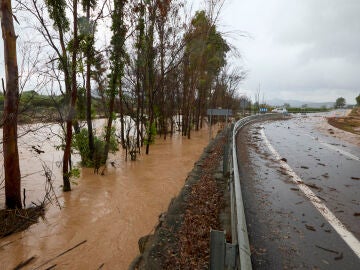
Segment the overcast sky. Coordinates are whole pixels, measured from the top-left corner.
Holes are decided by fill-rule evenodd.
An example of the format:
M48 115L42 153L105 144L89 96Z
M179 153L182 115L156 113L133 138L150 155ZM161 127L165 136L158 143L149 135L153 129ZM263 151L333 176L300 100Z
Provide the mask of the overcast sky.
M249 72L248 77L239 90L253 97L256 90L260 85L261 93L265 95L266 100L277 98L286 99L295 99L305 101L334 101L341 96L345 98L348 103L355 103L355 98L360 92L360 0L354 0L231 0L227 0L221 16L221 30L227 32L237 30L248 32L251 38L237 38L237 40L228 39L241 51L243 58L238 64L244 66ZM237 34L230 34L233 38Z

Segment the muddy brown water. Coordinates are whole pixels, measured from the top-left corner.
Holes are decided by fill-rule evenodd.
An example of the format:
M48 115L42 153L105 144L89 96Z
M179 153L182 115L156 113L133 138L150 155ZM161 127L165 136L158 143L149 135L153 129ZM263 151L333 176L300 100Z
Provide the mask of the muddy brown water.
M44 192L44 177L41 172L41 159L53 170L54 186L63 209L59 210L55 205L48 205L45 219L33 225L26 231L9 236L0 240L0 269L12 269L21 262L35 255L35 260L24 269L44 269L56 264L56 269L99 269L126 269L139 252L137 242L140 237L153 232L159 215L166 210L171 199L176 196L184 184L184 180L201 154L204 148L209 142L209 134L207 129L193 133L191 141L177 134L167 140L157 139L155 144L150 147L150 155L141 154L136 162L124 162L124 153L120 151L109 158L116 166L108 166L104 176L94 174L92 169L83 169L71 192L65 194L61 192L61 179L60 168L61 152L56 150L52 147L59 140L51 135L59 131L54 126L48 126L46 131L30 133L21 138L20 155L23 175L30 175L23 179L22 187L27 189L27 206L33 201L42 199ZM59 254L86 240L85 243L57 258ZM46 152L39 155L33 151L33 145ZM5 206L3 188L0 192L1 207Z

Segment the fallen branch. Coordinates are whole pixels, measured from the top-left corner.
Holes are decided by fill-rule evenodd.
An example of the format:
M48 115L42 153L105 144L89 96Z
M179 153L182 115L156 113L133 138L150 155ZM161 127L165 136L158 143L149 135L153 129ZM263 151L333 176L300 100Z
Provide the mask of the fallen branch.
M0 246L0 249L6 246L11 244L12 243L16 241L17 240L13 240L13 241L8 242L3 245Z
M335 257L334 260L339 260L343 259L343 253L341 252L339 256Z
M53 181L52 176L53 174L49 167L48 167L44 161L42 161L42 165L44 173L45 179L46 177L45 188L45 192L46 192L43 202L45 205L46 198L51 204L54 199L56 204L59 208L61 211L61 205L59 201L53 186Z
M329 252L336 254L340 254L338 253L340 252L326 248L316 245L314 245L318 248Z
M313 231L317 231L316 230L314 226L305 224L306 229Z
M83 244L87 242L87 240L85 240L81 242L71 248L70 248L56 256L55 257L48 260L42 264L35 268L33 269L35 270L39 269L50 262L60 257L76 248Z
M34 260L34 259L37 257L33 256L28 259L22 262L16 266L13 270L18 270L24 267Z
M37 220L27 217L24 216L17 213L15 215L20 218L25 219L31 222L36 223L37 221Z

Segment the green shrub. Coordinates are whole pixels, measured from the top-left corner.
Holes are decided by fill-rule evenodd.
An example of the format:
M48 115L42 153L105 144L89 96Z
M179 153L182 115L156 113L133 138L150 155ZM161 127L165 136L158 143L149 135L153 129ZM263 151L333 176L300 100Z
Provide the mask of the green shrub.
M103 158L104 151L105 147L105 143L104 136L99 137L94 134L94 153L92 159L90 156L88 133L87 129L83 128L78 134L74 134L73 147L80 153L81 159L81 165L85 167L93 167L97 166L102 165L106 162ZM118 144L115 135L115 128L112 128L109 151L113 153L118 150Z
M156 125L154 122L150 127L150 123L151 122L147 121L146 126L146 130L147 138L144 139L144 141L145 145L149 144L153 144L155 142L155 138L157 134ZM150 137L150 142L149 140Z

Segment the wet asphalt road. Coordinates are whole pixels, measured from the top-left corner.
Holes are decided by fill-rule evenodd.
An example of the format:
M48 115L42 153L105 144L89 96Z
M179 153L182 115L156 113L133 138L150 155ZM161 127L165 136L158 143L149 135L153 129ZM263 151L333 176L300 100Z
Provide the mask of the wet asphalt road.
M303 117L299 116L289 120L260 123L245 127L239 134L237 138L240 176L254 269L360 269L359 249L360 225L360 148L334 138L329 129L329 134L322 134L318 132L315 126L321 120L321 116ZM320 204L319 211L305 194L307 190L316 196ZM343 237L337 232L334 223L344 227L348 234ZM328 212L332 214L339 223L329 220ZM269 148L268 143L280 155L276 156ZM324 215L319 212L326 211ZM350 244L345 242L345 237Z

